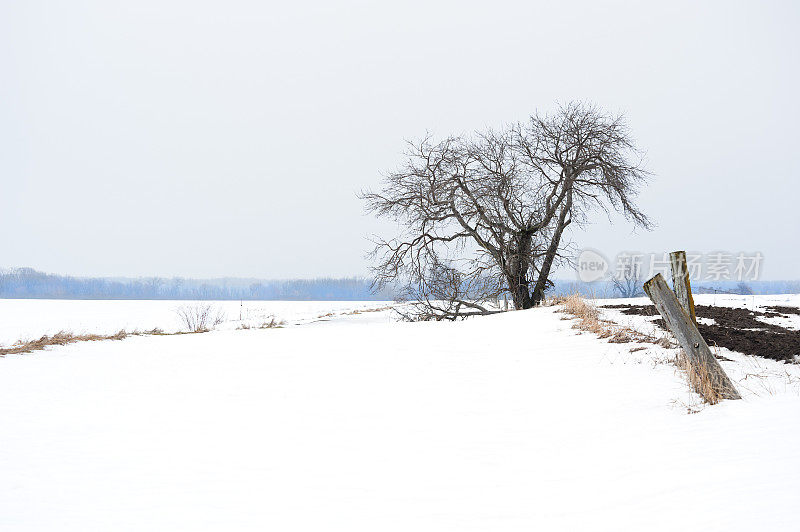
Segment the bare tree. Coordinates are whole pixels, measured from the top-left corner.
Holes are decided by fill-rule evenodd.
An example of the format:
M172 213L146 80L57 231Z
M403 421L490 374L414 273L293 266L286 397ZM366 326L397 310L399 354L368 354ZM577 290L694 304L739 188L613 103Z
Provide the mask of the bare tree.
M641 273L641 265L631 262L623 265L612 279L612 283L615 291L619 293L622 298L630 298L644 296L643 285L644 280Z
M535 115L527 121L466 136L453 136L437 142L429 136L409 145L404 166L386 176L381 192L363 192L368 211L397 221L404 230L398 238L377 240L373 255L376 288L399 284L404 297L413 303L414 317L425 319L449 319L498 311L483 303L508 293L516 309L529 308L541 302L547 289L551 287L550 272L566 259L564 233L571 224L581 224L591 208L615 209L640 226L649 226L648 218L634 205L635 194L648 173L642 168L623 116L610 116L586 103L570 103L551 115Z
M751 287L747 283L743 282L738 282L736 289L732 292L742 295L751 295L754 293Z

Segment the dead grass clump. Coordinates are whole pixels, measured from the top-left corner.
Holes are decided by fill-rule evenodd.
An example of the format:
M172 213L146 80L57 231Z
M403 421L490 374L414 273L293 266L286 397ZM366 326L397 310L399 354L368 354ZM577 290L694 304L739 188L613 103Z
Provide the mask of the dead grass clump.
M173 335L188 334L184 332L167 333L158 327L148 331L143 331L135 330L131 332L121 330L116 333L107 335L99 334L89 334L77 335L71 332L65 331L61 331L51 336L45 335L40 338L33 340L22 340L18 341L8 348L4 348L0 347L0 356L11 354L22 354L44 349L49 346L61 346L73 343L89 341L122 340L130 336L167 335Z
M575 317L580 321L572 327L580 330L591 332L597 334L599 338L607 338L612 337L615 331L610 327L608 322L601 320L598 309L576 293L565 298L563 302L565 312Z
M561 295L553 295L555 296L546 297L542 303L542 306L553 306L560 305L565 303L568 297Z
M628 343L634 341L631 329L624 328L615 332L608 341L610 343Z
M595 306L587 302L584 298L577 294L573 294L563 299L564 311L582 320L593 321L597 321L599 317L599 311Z
M573 327L582 331L592 332L600 338L608 338L609 343L628 343L633 342L650 343L667 348L672 347L672 343L665 337L658 338L640 332L630 328L617 325L613 322L601 319L599 309L578 294L573 294L566 297L557 298L563 306L563 312L571 315L579 320Z
M705 365L699 362L693 365L682 349L675 360L677 367L683 371L691 388L697 392L705 402L714 405L727 398L715 381Z
M709 370L705 361L699 358L693 360L688 357L682 348L673 363L683 371L690 386L706 403L714 405L725 399L740 399L741 397L733 384L724 373L719 373L715 370Z
M122 340L131 334L121 330L113 335L86 334L82 335L76 335L67 331L61 331L51 336L45 335L37 339L25 341L19 341L7 348L0 348L0 356L11 354L18 354L27 353L38 350L42 350L46 347L56 345L61 346L77 342L88 341L115 340Z
M388 306L385 307L373 308L357 309L347 312L342 313L342 315L356 315L364 313L368 313L379 312L387 310L390 310L394 307ZM333 315L334 314L329 314L325 316Z
M281 328L287 323L283 320L280 320L273 316L271 316L269 321L264 322L258 327L261 329L277 328Z
M244 323L240 324L237 328L237 330L262 329L283 328L286 324L286 320L281 320L273 316L270 316L268 321L263 322L257 326Z
M600 318L598 309L578 295L573 295L563 299L564 311L580 320L573 326L579 330L593 332L600 338L608 338L608 343L627 343L631 342L650 343L666 348L676 347L674 343L665 336L659 338L645 334L627 327L620 327L611 322ZM730 396L731 390L725 389L703 363L692 364L682 349L675 359L670 358L667 362L672 363L683 371L691 388L698 393L704 402L713 405ZM645 348L639 347L629 350L634 352Z

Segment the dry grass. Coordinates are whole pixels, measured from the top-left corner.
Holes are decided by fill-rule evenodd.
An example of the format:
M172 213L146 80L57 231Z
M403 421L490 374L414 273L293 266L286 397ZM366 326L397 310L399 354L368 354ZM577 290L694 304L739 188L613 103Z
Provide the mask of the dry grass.
M542 302L542 306L554 306L561 305L565 303L569 296L559 295L555 295L553 296L549 296L545 298Z
M386 306L386 307L359 309L348 312L341 313L344 315L356 315L364 313L368 313L379 312L387 310L390 310L394 307L390 306Z
M609 343L628 343L632 342L649 343L668 348L673 345L668 338L664 337L659 338L639 332L628 327L618 325L608 320L601 319L599 310L594 305L578 294L573 294L566 297L562 296L551 300L555 304L563 305L563 311L579 320L573 327L582 331L592 332L600 338L607 338Z
M702 411L705 405L706 404L699 401L693 398L688 401L681 400L677 399L671 401L672 406L684 410L688 414L696 414Z
M574 294L559 301L564 307L563 311L573 316L579 320L573 327L580 330L595 333L600 338L608 338L609 343L622 343L633 342L654 344L665 348L676 347L666 336L658 338L634 330L628 327L619 326L610 321L601 319L598 309L579 295ZM713 405L724 399L725 395L714 381L706 367L692 365L681 349L679 356L668 361L683 371L691 388L696 391L705 402ZM644 349L642 346L629 350L632 352ZM695 408L687 407L687 411L696 412Z
M209 332L208 324L217 325L222 321L222 313L213 313L213 308L198 308L196 313L194 308L187 308L185 316L189 316L190 323L183 321L189 331L166 332L159 328L143 331L139 330L129 331L121 330L113 334L77 334L67 331L61 331L51 336L45 335L35 340L20 340L8 347L0 347L0 357L10 354L22 354L45 349L49 346L61 346L79 342L113 340L122 340L131 336L167 336L193 334ZM270 319L256 326L252 326L245 324L240 325L238 329L248 329L252 328L261 329L280 328L285 326L286 322L270 316Z
M561 302L564 306L564 311L580 319L583 323L585 320L587 329L599 321L599 312L597 308L578 294L573 294L562 299Z
M238 330L261 329L281 328L286 325L286 321L280 320L273 316L270 316L269 320L264 322L259 325L241 324L237 327Z
M273 316L269 321L262 323L259 327L260 329L277 328L281 328L287 324L284 320L280 320Z
M580 330L594 333L600 338L608 338L608 343L625 343L629 342L650 343L666 348L675 347L674 343L665 336L658 338L634 330L628 327L619 326L610 321L601 319L598 309L579 295L575 294L562 299L561 303L564 307L564 311L580 320L573 327ZM704 365L691 364L688 358L681 349L679 355L670 361L683 372L690 386L702 399L706 403L713 405L728 397L729 390L725 390Z
M386 307L373 308L359 309L355 309L350 311L337 313L335 312L329 312L325 314L318 315L316 319L328 318L337 316L337 315L341 316L360 315L358 314L378 312L394 309L396 307L390 306L384 306Z
M737 383L740 389L744 389L753 394L760 397L765 395L772 396L782 393L789 393L800 396L800 376L793 374L784 367L778 369L764 365L754 359L746 361L748 366L745 370L743 376Z
M22 354L44 349L49 346L59 345L60 346L78 342L112 340L121 340L131 336L158 335L166 335L161 329L156 328L149 331L138 331L128 332L123 329L112 335L91 334L77 335L67 331L61 331L51 336L45 335L40 338L33 340L21 340L7 348L0 348L0 356L11 354Z
M718 383L712 377L706 366L702 363L692 364L682 349L675 360L676 364L685 374L688 382L692 389L700 395L706 403L713 405L718 403L726 398Z
M574 294L560 300L564 307L564 312L578 318L578 323L574 325L574 328L584 331L592 332L600 338L608 338L610 343L626 343L636 340L635 336L639 333L628 328L620 327L609 321L601 319L599 310L595 306L579 295Z

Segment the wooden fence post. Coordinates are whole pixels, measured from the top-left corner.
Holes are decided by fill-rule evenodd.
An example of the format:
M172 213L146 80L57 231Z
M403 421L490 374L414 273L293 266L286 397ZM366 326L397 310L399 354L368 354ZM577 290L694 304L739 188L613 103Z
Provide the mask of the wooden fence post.
M672 277L674 292L679 302L690 317L692 321L696 323L696 318L695 309L690 282L685 251L675 251L670 254Z
M644 284L644 290L654 304L685 353L694 375L690 375L690 380L695 388L708 402L713 404L722 399L741 399L741 396L712 353L693 321L679 303L677 298L661 275L659 273Z

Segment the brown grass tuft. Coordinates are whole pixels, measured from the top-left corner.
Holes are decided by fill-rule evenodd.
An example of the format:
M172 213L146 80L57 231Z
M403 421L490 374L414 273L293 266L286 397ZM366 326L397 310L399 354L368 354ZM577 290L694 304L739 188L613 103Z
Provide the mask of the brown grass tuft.
M718 385L715 384L706 366L702 363L694 364L690 363L689 359L681 348L680 354L675 359L676 364L685 374L688 382L694 391L698 393L704 401L712 405L716 404L725 398Z
M597 334L599 338L607 338L612 336L615 332L608 322L601 320L598 309L576 293L565 298L563 302L565 312L575 317L580 321L572 327L580 330L591 332Z
M66 345L72 343L86 341L115 340L121 340L129 336L126 331L122 330L112 335L102 335L94 334L76 335L70 332L65 331L61 331L51 336L45 335L38 339L25 341L19 341L10 347L6 348L0 348L0 356L11 354L21 354L43 349L48 346L57 345Z
M261 329L281 328L285 326L287 321L281 320L273 316L270 316L269 321L266 321L256 326L244 323L240 324L237 328L238 330Z
M676 347L674 343L665 336L657 338L626 327L622 327L606 320L600 319L598 309L579 295L574 294L561 300L564 307L563 311L575 317L579 320L573 327L583 331L588 331L597 334L599 338L608 338L608 343L626 343L630 342L649 343L666 348ZM726 398L726 390L720 387L715 381L705 365L698 366L691 364L684 352L680 349L680 353L675 359L670 358L668 362L673 364L683 371L691 388L697 392L704 402L713 405ZM645 347L635 347L628 351L632 352L641 350Z
M347 312L342 313L342 315L356 315L365 313L382 312L380 311L390 310L394 307L391 306L385 306L387 307L371 308L361 309L357 309Z
M67 331L61 331L51 336L45 335L38 339L32 340L18 341L8 348L4 348L0 347L0 356L11 354L22 354L44 349L49 346L61 346L73 343L89 341L122 340L130 336L165 335L169 335L188 334L183 332L169 333L165 333L161 328L155 328L148 331L142 331L136 330L132 332L121 330L116 333L107 335L99 334L89 334L77 335Z
M257 327L260 329L281 328L286 325L286 322L275 317L271 316L269 320L264 322Z
M609 343L628 343L633 342L650 343L666 347L672 347L671 343L666 337L658 338L644 334L631 328L617 325L610 321L601 319L599 310L595 306L578 294L552 299L563 305L563 312L571 315L580 320L573 327L580 330L594 333L600 338L608 338Z

